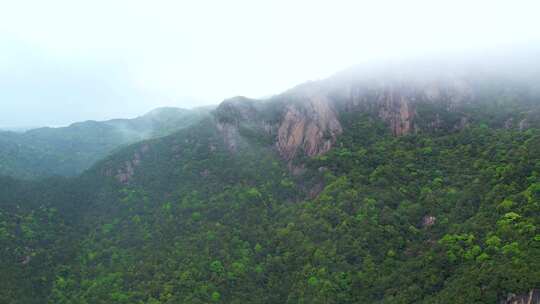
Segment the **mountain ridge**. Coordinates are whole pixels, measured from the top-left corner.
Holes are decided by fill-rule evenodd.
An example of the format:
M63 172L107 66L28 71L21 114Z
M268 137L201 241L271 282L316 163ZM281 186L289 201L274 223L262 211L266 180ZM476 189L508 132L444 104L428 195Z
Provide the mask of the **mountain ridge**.
M430 132L444 129L448 131L462 129L469 123L471 111L479 111L481 107L499 103L500 107L510 108L513 102L528 110L530 115L519 113L521 117L507 116L503 124L507 126L516 125L523 129L538 122L538 114L529 109L534 99L540 96L537 92L511 85L505 75L501 76L494 74L479 76L490 71L476 71L472 76L463 67L463 71L446 74L437 70L432 78L423 72L412 71L400 72L384 71L380 76L354 76L361 73L355 70L346 70L324 80L305 83L267 99L260 101L243 97L237 97L226 100L217 107L215 114L226 141L234 147L234 137L238 135L237 128L242 124L258 129L272 137L281 156L289 161L297 155L298 151L310 157L323 154L328 151L342 131L339 119L339 113L354 111L371 113L386 122L394 135L399 136L421 132ZM498 93L488 92L481 86L489 86L495 83L505 83L500 87L492 89ZM445 120L440 116L454 116ZM269 117L261 112L271 112ZM429 113L436 109L439 113Z
M211 114L189 126L165 136L145 140L122 147L90 167L78 177L28 181L0 178L0 252L5 258L0 260L0 303L90 303L341 303L422 303L426 304L491 303L524 299L540 285L540 239L538 235L540 204L540 136L537 116L540 100L535 91L510 81L482 78L456 85L452 81L436 85L404 79L363 80L354 77L343 83L334 79L303 85L262 101L241 97L225 100Z
M28 130L21 133L0 131L0 174L26 178L36 178L53 175L73 176L79 174L104 156L121 146L148 138L163 136L194 123L208 114L208 109L197 109L189 110L177 108L160 108L138 117L131 119L115 119L104 121L90 121L77 122L65 127L54 128L46 127Z

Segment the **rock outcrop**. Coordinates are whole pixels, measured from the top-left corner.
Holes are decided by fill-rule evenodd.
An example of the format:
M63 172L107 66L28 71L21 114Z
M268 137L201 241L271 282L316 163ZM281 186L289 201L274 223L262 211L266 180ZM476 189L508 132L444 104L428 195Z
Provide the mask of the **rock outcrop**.
M422 227L424 227L424 228L433 226L436 222L437 218L435 216L431 215L425 215L422 220Z
M501 301L501 304L540 304L540 290L538 289L532 289L527 293L516 295L512 294L508 296L506 300Z
M235 151L242 140L240 133L240 128L247 128L258 131L266 136L271 136L274 140L276 149L284 159L291 160L300 153L311 157L325 153L330 149L335 140L343 131L336 110L332 107L332 102L326 95L314 92L306 91L289 94L285 94L273 100L260 104L256 101L241 97L237 97L223 102L216 111L216 126L230 151Z
M143 144L138 150L134 151L133 155L131 159L127 160L119 167L115 169L110 167L105 170L104 175L110 177L114 176L117 181L122 184L129 184L134 176L135 174L135 169L140 166L143 157L148 151L150 149L148 144Z
M337 86L330 91L331 95L336 96L341 102L342 111L360 111L369 112L377 116L386 123L395 137L416 132L422 128L437 129L443 127L445 123L437 112L431 117L422 117L417 108L424 106L435 106L442 112L457 112L460 106L472 100L474 96L471 86L466 81L456 80L412 80L394 79L390 78L384 81L369 80L349 83L345 88ZM429 122L421 126L419 118L425 118ZM463 122L461 121L453 126L445 126L459 128L463 126Z
M334 142L337 136L342 133L342 128L338 119L338 115L332 107L330 101L327 96L316 94L308 94L299 98L300 102L293 103L286 106L278 130L276 145L279 152L282 157L288 160L292 159L301 151L309 157L322 154L328 151Z
M256 101L240 96L223 101L215 111L216 123L216 127L221 134L225 144L229 151L236 152L242 140L239 129L244 126L255 129L262 129L266 132L270 132L263 121L258 119L259 111L256 106Z
M291 160L301 154L311 157L327 152L343 130L339 117L340 113L346 111L370 111L387 123L392 133L396 136L406 135L419 129L416 119L418 115L417 108L418 104L437 103L444 106L449 112L459 103L470 98L470 89L463 83L455 82L445 85L429 83L399 82L367 83L351 83L339 86L327 86L323 83L312 83L300 86L264 102L241 97L237 97L224 101L216 110L217 126L229 150L235 151L241 139L239 128L243 126L260 131L274 137L276 149L284 159ZM433 119L430 127L437 128L443 124L438 117Z
M230 151L236 151L243 141L241 132L242 128L256 131L272 139L274 146L283 159L290 161L299 156L306 156L310 157L323 154L331 149L344 128L341 116L347 112L362 112L381 119L386 124L393 135L400 136L418 132L456 131L466 127L471 123L470 106L481 100L489 100L492 96L480 95L485 93L485 86L477 84L474 77L466 73L420 72L407 70L402 73L388 72L370 75L354 72L344 72L328 79L304 84L266 100L259 101L241 97L232 98L223 102L216 110L216 125ZM528 127L528 120L524 119L507 121L504 127L524 129ZM480 107L474 111L481 112Z

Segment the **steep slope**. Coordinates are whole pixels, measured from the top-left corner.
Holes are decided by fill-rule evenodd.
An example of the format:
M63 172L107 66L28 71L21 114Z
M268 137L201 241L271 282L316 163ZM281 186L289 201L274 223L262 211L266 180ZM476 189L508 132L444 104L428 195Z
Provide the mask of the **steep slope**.
M161 108L134 119L118 119L100 122L90 121L73 124L67 127L57 128L42 128L27 131L23 133L7 132L0 132L0 175L6 175L21 178L32 178L57 175L66 176L73 176L79 174L118 147L131 143L153 137L162 136L195 123L208 114L206 109L189 110L174 108Z
M0 261L0 302L18 303L86 303L493 303L518 298L540 286L540 189L540 132L536 126L540 97L534 85L537 78L515 81L499 75L413 78L361 73L354 69L326 80L305 84L262 102L240 97L224 101L211 116L173 134L123 147L77 178L28 182L5 179L0 184L0 247L5 258Z
M358 68L345 71L325 80L303 84L284 93L263 101L239 97L224 101L217 109L217 118L226 140L231 143L239 141L237 129L259 130L259 135L270 137L282 158L289 161L298 156L314 156L326 153L342 132L343 128L340 121L342 114L352 112L367 113L384 121L394 136L422 133L450 132L460 130L472 123L485 123L492 127L518 128L523 129L540 126L540 111L538 104L540 74L532 68L511 67L523 72L527 77L522 79L509 72L507 66L499 67L496 73L480 69L472 71L470 66L455 67L452 71L438 70L436 65L427 70L413 67L411 63L385 70L362 69Z

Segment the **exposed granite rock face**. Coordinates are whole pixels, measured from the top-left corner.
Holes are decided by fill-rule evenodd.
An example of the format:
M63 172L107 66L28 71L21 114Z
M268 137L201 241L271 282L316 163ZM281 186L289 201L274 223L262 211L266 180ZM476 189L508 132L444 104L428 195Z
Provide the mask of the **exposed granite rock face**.
M336 138L343 131L336 112L332 107L330 99L324 95L310 92L295 92L294 94L281 96L281 98L263 105L256 106L257 101L250 100L242 97L237 97L223 102L216 111L216 126L230 151L235 152L241 139L239 129L244 127L259 131L274 138L276 148L281 156L287 160L291 160L301 152L308 156L319 155L326 152L330 149ZM273 113L268 116L268 112Z
M326 96L314 94L301 97L301 102L290 104L286 106L278 130L276 146L282 157L288 160L293 159L300 150L309 157L322 154L328 151L331 147L338 135L342 133L342 128L337 116L336 112L332 109L330 101Z
M408 134L412 132L413 128L413 119L415 115L414 107L406 97L395 92L391 91L386 91L381 97L380 107L378 115L382 120L386 121L389 125L393 134L397 136Z
M417 107L421 104L436 104L443 107L447 111L453 111L458 105L471 99L472 91L468 85L462 81L428 82L394 80L382 81L339 82L337 86L330 81L309 83L292 89L282 94L265 101L257 101L242 97L237 97L224 101L216 111L216 125L230 151L236 151L241 137L239 129L242 125L273 137L278 152L284 159L289 161L301 154L311 157L323 154L329 150L343 131L339 116L346 111L363 111L373 113L387 123L392 133L396 136L406 135L417 131L420 127L417 122L418 114ZM438 115L430 119L428 128L438 129L444 124ZM466 123L466 116L452 127L461 129Z
M224 101L220 104L217 110L219 114L218 119L220 123L227 124L237 125L242 122L253 121L257 116L257 109L254 100L249 99L245 97L239 96Z
M519 122L519 130L523 130L529 128L529 123L527 119L524 119Z
M424 228L433 226L436 222L437 218L435 216L431 215L427 215L423 217L422 222L422 227L424 227Z
M219 131L222 135L225 144L228 150L234 153L237 149L239 134L237 125L227 122L217 122L216 126Z
M131 159L127 160L119 167L115 170L110 167L105 170L104 175L110 177L114 176L115 179L120 183L125 184L129 184L135 174L135 169L140 166L144 155L148 152L150 148L148 144L143 144L138 150L134 151L133 155Z
M337 97L339 106L346 111L366 111L374 114L387 123L392 133L397 136L413 133L423 128L438 129L445 125L438 112L433 117L429 117L429 122L425 125L421 126L418 119L421 116L417 107L429 105L436 106L447 112L457 111L460 105L467 103L473 99L473 91L471 85L464 81L452 80L407 80L391 78L385 81L369 81L351 82L345 88L337 86L330 90L330 94ZM461 121L451 127L459 129L466 125L467 118L463 116Z
M127 184L130 181L134 174L135 169L134 171L135 164L130 161L126 161L124 167L118 169L115 178L116 176L117 181L123 184Z
M513 126L513 118L511 118L507 119L504 123L504 128L507 129L511 129Z
M225 144L228 150L232 152L236 152L241 141L239 129L242 125L246 125L250 128L260 129L261 128L268 132L272 132L268 128L267 124L257 119L259 115L259 111L256 107L255 101L244 97L239 96L223 101L215 111L216 125L217 130L221 133Z
M364 71L346 71L325 80L306 83L265 100L254 100L242 97L237 97L225 101L215 110L216 126L229 150L235 152L241 146L249 143L244 135L250 133L255 136L266 136L283 159L290 161L299 156L306 156L310 157L323 154L330 150L343 130L345 121L341 117L348 112L365 113L372 117L378 117L386 124L393 135L400 136L421 132L449 132L458 131L473 123L477 123L482 115L482 108L477 102L485 103L496 99L506 89L489 80L479 83L478 79L485 79L481 74L470 74L469 71L440 70L428 64L429 69L420 72L412 69L397 70L378 72ZM501 127L523 130L533 124L540 125L540 113L518 114L512 119L510 115L500 122Z
M509 295L507 299L500 302L502 304L540 304L540 290L538 289L533 289L527 293L518 295Z

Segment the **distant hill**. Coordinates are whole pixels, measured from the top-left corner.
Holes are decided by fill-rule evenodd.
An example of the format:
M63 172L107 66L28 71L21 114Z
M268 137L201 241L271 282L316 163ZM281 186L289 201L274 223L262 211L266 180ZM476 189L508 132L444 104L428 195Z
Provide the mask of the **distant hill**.
M118 147L141 140L162 136L191 125L197 122L208 114L210 108L200 108L192 110L168 107L156 109L142 116L132 119L117 119L105 121L88 121L75 123L66 127L52 128L48 127L29 130L24 132L6 131L0 131L0 174L19 178L28 179L57 175L62 176L74 176L86 169Z
M304 84L264 101L238 97L224 101L211 114L176 132L119 148L77 177L23 181L0 176L0 303L40 304L45 303L186 303L193 304L226 303L278 304L287 303L333 304L382 303L462 304L469 303L537 303L540 278L540 93L537 74L528 75L512 63L510 71L516 75L473 68L441 67L428 63L432 71L393 65L388 71L355 69L338 74L329 79ZM84 122L74 136L85 136L83 125L94 131L113 127L124 134L165 134L169 127L146 133L145 122L113 121L106 124ZM159 110L140 118L146 122L156 115L165 121L167 116ZM95 143L102 138L92 133ZM33 146L43 148L36 139Z

